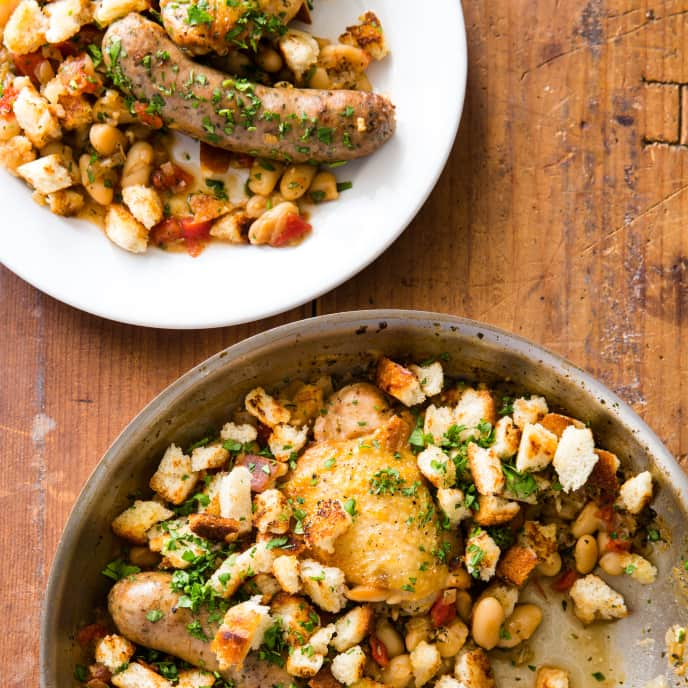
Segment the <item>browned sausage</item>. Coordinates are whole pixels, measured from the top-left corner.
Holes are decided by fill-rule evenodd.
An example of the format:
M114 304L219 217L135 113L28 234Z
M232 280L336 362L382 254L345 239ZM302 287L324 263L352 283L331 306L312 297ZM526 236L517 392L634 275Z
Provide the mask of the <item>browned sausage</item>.
M148 105L148 113L160 115L169 128L179 130L218 147L255 156L297 162L316 161L320 162L349 160L369 155L390 138L395 128L394 107L388 99L378 94L359 91L271 88L236 78L193 62L169 39L161 27L133 12L110 26L103 40L103 56L117 85Z
M219 626L219 621L208 622L208 612L202 612L194 616L189 609L178 607L179 595L170 589L171 574L160 572L143 572L118 581L110 591L108 600L109 612L119 632L133 642L180 658L196 666L201 666L210 671L218 671L218 664L209 642L190 635L187 629L189 623L199 619L204 633L209 639L213 638ZM256 688L278 684L289 685L293 679L279 667L260 660L254 655L249 654L241 670L221 672L223 676L236 682L239 688ZM164 615L156 622L149 621L146 615L153 610L159 611Z

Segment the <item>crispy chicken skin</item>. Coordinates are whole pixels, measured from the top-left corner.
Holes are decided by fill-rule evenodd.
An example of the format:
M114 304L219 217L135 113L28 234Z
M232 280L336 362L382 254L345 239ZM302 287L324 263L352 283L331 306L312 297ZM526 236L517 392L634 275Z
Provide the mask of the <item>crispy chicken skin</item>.
M303 3L303 0L261 0L253 1L241 0L236 3L229 3L224 0L208 0L204 3L197 3L191 0L161 0L160 5L164 27L174 42L192 54L203 54L213 51L223 55L236 48L237 43L246 38L248 30L243 24L254 8L269 20L284 25L294 18Z
M441 531L432 499L405 440L400 448L400 425L407 425L396 416L387 424L365 438L344 440L336 439L323 441L310 447L299 460L293 475L284 488L287 495L298 503L309 519L317 518L318 505L325 500L338 499L354 512L352 525L337 539L333 554L318 551L318 558L324 563L338 567L344 572L350 585L371 586L389 591L388 599L420 600L440 590L445 586L447 567L441 562L442 542L450 536Z

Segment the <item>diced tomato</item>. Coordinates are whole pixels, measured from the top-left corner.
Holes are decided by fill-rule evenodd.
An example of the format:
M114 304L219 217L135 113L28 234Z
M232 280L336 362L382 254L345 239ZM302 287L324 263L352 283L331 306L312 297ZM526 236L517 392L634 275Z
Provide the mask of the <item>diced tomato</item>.
M608 530L613 530L615 523L615 518L616 514L611 504L606 506L600 507L596 513L597 517L601 519L605 524Z
M455 619L457 613L455 604L447 603L441 596L433 605L430 613L432 621L435 627L445 626Z
M552 589L558 592L566 592L571 589L578 577L578 575L575 570L569 569L562 573L551 585Z
M60 79L69 90L71 95L94 94L98 92L102 87L102 80L99 74L95 70L92 59L89 55L82 53L80 55L66 59L62 64L59 71Z
M38 78L38 70L44 62L48 62L40 50L35 52L23 55L13 55L12 58L16 71L22 75L30 78L34 85L38 86L40 82Z
M299 215L295 213L289 213L285 218L281 229L276 235L272 237L269 243L275 247L280 247L294 242L303 237L307 234L312 231L312 226L308 223Z
M208 238L210 230L212 226L212 221L197 222L192 216L188 218L181 218L180 222L184 238L187 239L193 239Z
M102 624L94 623L83 627L77 632L76 637L77 642L81 647L86 647L95 641L106 636L108 631Z
M152 174L152 182L154 187L161 191L171 191L175 194L185 190L192 184L194 179L192 175L179 166L171 162L165 162L156 170Z
M610 537L605 546L605 550L608 552L613 552L620 553L629 552L632 544L630 539L626 539Z
M213 173L220 174L226 173L232 160L232 154L228 151L212 146L204 142L200 142L200 158L201 166Z
M154 129L159 129L164 126L164 122L161 116L155 113L151 113L147 112L148 104L141 102L134 102L134 112L142 123Z
M154 245L161 245L171 243L179 240L183 238L183 233L181 225L177 218L170 217L163 220L151 229L149 237L151 241Z
M18 95L18 91L10 85L6 85L3 92L2 97L0 97L0 117L7 117L13 113L13 105Z
M369 642L371 650L371 654L374 661L381 667L387 667L390 662L386 646L372 633L369 638Z

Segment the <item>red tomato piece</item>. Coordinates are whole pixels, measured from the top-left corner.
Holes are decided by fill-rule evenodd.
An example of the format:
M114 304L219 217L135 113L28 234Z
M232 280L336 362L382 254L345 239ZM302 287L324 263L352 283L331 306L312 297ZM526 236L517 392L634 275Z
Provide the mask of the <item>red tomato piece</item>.
M382 667L388 666L390 662L386 646L372 633L369 638L369 642L371 650L372 657L377 664Z
M4 89L2 97L0 97L0 117L7 117L13 113L13 105L18 95L18 91L8 84Z
M295 213L289 213L284 219L281 229L276 235L271 238L270 245L276 247L280 247L294 242L302 238L312 230L312 226L308 223L299 215Z
M151 241L154 245L160 245L174 242L183 238L183 232L179 219L171 217L163 220L151 229L149 237Z
M77 642L81 647L86 647L97 640L106 636L108 632L106 628L102 624L94 623L83 627L77 632L76 637Z
M610 552L622 553L630 551L631 547L631 539L626 539L610 537L605 546L605 551Z
M575 570L567 570L560 575L551 585L552 589L558 592L565 592L569 591L577 579L578 575Z
M208 238L210 229L212 228L213 221L196 222L192 216L188 218L181 218L179 221L181 225L182 231L185 239L193 239Z
M12 60L15 66L16 71L22 75L30 78L34 85L39 86L38 70L43 63L47 62L40 50L33 53L22 55L13 55Z
M95 70L92 59L89 55L83 53L77 56L69 58L62 63L59 70L60 80L66 85L69 90L71 95L90 94L96 94L102 87L102 80L99 74Z
M445 626L447 625L456 618L457 613L455 604L451 604L444 601L444 600L441 596L433 605L430 613L432 621L435 627Z
M177 165L171 162L165 162L156 170L152 173L152 183L155 188L162 191L170 191L177 193L183 191L193 183L193 176Z
M161 116L155 113L151 113L147 112L148 104L141 102L136 102L134 105L134 111L140 121L147 126L153 129L159 129L164 126L164 122Z
M612 530L615 524L616 516L614 509L612 505L607 505L599 508L596 514L605 524L608 530Z

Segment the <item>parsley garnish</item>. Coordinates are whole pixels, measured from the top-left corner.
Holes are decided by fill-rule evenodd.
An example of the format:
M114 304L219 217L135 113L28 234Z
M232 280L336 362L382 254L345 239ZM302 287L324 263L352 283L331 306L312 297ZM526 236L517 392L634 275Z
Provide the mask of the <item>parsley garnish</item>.
M189 6L187 14L187 22L190 26L194 26L202 24L212 24L215 18L208 12L209 8L207 0L199 0L198 3Z
M164 617L164 613L159 610L150 610L146 615L147 620L152 623L156 623Z
M518 471L511 465L504 463L502 466L508 489L514 493L518 498L525 498L538 491L538 486L536 480L531 474L524 472L522 473Z
M205 183L208 188L212 189L214 196L217 200L228 200L228 197L226 189L225 184L222 180L210 179L206 179Z
M101 572L101 574L115 581L117 581L121 579L137 573L142 570L138 567L127 563L121 559L117 559L108 563L105 568Z

